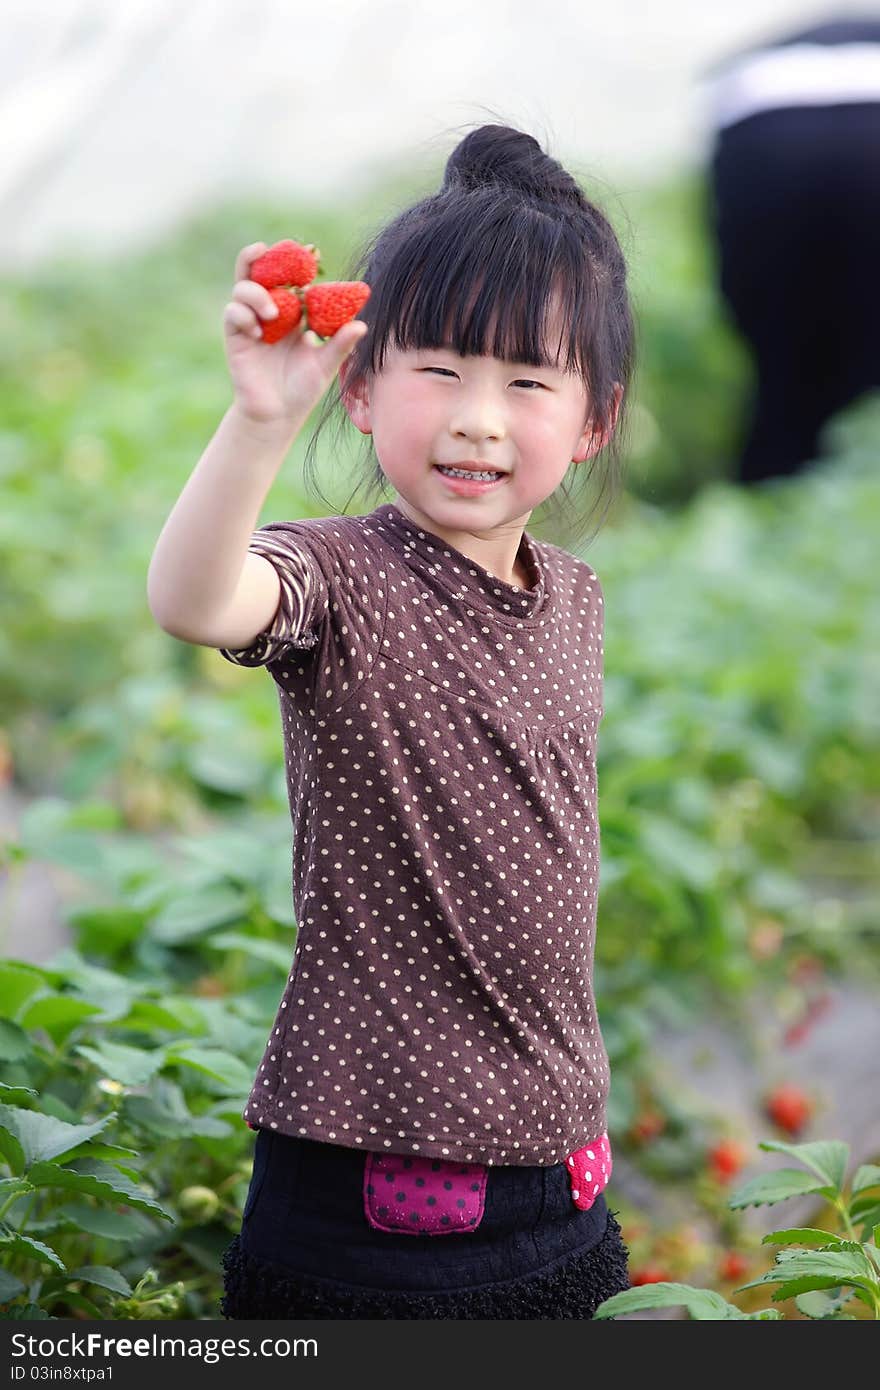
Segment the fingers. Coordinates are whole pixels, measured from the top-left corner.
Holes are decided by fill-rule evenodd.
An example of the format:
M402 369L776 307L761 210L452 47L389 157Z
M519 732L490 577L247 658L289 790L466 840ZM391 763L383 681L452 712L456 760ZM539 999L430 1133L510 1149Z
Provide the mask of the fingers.
M265 243L257 242L241 249L236 260L234 278L238 281L248 277L251 264L268 249Z
M233 300L227 304L224 313L224 325L247 333L256 338L262 338L261 321L276 318L278 310L268 290L251 280L244 278L237 282L233 290Z
M367 325L362 321L354 320L342 326L321 348L321 352L326 361L328 369L334 373L366 334L368 330Z
M240 332L257 339L262 337L262 331L259 325L259 321L253 310L243 303L236 301L230 301L225 307L223 317L223 325L225 333Z

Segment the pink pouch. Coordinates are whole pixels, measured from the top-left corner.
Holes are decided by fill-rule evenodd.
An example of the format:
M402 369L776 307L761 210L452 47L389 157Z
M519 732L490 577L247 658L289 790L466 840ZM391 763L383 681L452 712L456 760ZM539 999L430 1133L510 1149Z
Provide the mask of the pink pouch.
M466 1232L474 1229L483 1218L488 1170L486 1165L415 1156L367 1152L363 1188L365 1214L370 1226L386 1232L437 1235Z
M606 1131L600 1138L572 1153L566 1160L566 1168L569 1176L574 1204L581 1210L588 1210L609 1181L612 1170L612 1158L610 1142Z

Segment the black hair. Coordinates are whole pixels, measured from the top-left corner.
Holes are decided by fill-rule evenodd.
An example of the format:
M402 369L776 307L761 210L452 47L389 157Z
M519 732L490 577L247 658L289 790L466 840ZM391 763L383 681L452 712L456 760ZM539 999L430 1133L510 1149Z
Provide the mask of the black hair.
M556 518L570 543L603 501L598 530L619 488L630 382L635 365L635 332L622 250L610 222L560 163L544 152L535 137L507 125L486 124L468 133L449 156L440 189L405 209L369 239L341 278L366 281L372 293L358 316L370 328L350 354L329 393L306 453L303 469L308 479L319 435L338 408L344 427L343 391L381 371L389 343L402 350L449 345L462 355L486 354L537 366L552 364L581 375L591 402L594 434L613 425L616 382L624 388L615 426L607 443L588 462L576 465L575 477L585 473L596 500L586 517L580 517L564 479L552 497L559 507ZM387 483L369 435L365 437L366 462L375 465L369 495L387 500ZM544 331L556 294L564 312L563 337L551 352Z

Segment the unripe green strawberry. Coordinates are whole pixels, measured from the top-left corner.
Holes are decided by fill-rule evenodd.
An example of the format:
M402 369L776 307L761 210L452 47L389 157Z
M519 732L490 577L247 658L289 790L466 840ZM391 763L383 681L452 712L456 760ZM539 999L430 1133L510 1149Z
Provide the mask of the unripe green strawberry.
M371 295L370 288L364 281L350 282L331 282L307 287L303 293L309 329L321 337L332 337L341 326L355 317Z
M302 287L311 283L318 272L320 253L313 244L303 245L293 240L286 239L277 242L252 263L250 270L250 278L268 289L283 285Z
M262 337L267 344L277 342L298 326L302 316L302 304L297 294L284 288L270 288L269 293L279 310L278 316L274 319L261 321Z
M183 1189L179 1195L178 1202L179 1211L184 1221L203 1223L212 1219L220 1208L220 1199L218 1195L213 1189L200 1185L192 1185Z

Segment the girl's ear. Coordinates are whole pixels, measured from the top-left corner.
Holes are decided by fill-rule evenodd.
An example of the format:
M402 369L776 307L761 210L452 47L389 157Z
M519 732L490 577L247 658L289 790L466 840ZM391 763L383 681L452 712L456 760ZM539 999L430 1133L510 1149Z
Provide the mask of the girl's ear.
M571 460L576 463L581 462L593 456L610 441L616 427L621 402L623 395L623 386L617 381L614 385L610 424L604 429L596 430L591 414Z
M346 359L339 368L340 386L340 393L343 404L351 420L360 431L365 434L371 433L369 396L365 378L355 378L350 359Z

